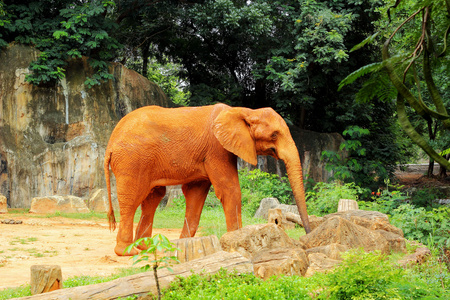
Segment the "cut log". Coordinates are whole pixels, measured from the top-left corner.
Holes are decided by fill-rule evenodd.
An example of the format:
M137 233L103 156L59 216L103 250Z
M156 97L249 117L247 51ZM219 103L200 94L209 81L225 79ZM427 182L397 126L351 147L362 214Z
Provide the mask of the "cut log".
M108 282L92 285L63 289L43 294L20 298L17 299L41 299L50 300L75 299L79 300L90 299L115 299L119 297L140 296L144 296L150 292L155 295L157 294L156 282L154 278L153 271L150 271L121 278ZM248 273L253 272L253 264L247 259L237 252L230 253L221 251L208 256L182 264L173 265L173 273L165 269L158 270L158 276L161 289L168 287L171 282L176 279L177 276L186 277L194 273L212 274L216 273L222 268L239 273Z
M171 253L164 254L164 255L177 257L180 263L182 263L190 261L195 260L222 250L219 240L215 235L200 237L185 238L170 241L174 243L176 248L180 249L180 251L175 251Z
M351 210L357 210L359 209L357 201L350 199L340 199L338 205L338 212L348 211Z
M61 267L58 265L32 265L31 268L31 279L30 283L31 287L31 294L33 295L45 293L52 291L57 290L62 288L62 276Z

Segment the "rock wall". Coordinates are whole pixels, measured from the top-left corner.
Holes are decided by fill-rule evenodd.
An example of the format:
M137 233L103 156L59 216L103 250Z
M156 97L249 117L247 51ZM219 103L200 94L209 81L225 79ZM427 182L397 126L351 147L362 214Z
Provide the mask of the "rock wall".
M10 45L7 49L0 51L0 194L6 195L9 207L29 207L32 197L55 195L72 195L87 198L97 189L105 186L103 167L103 157L110 134L118 120L127 113L141 106L149 105L172 106L170 101L160 88L137 73L128 69L117 63L110 65L110 72L114 75L114 79L89 89L83 83L92 72L86 58L71 61L67 68L66 79L56 87L37 87L26 83L25 76L29 73L28 64L37 57L38 52L31 48L18 45Z

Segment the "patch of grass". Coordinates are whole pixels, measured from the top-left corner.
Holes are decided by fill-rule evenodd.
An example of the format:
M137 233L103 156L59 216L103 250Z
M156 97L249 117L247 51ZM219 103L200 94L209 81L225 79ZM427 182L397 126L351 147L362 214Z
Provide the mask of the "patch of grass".
M32 237L25 239L17 237L15 237L8 243L11 245L21 244L24 245L29 243L34 242L38 240L36 237Z
M31 290L30 285L21 285L23 286L13 288L9 288L2 290L0 290L0 300L4 300L13 298L17 298L22 297L31 296Z

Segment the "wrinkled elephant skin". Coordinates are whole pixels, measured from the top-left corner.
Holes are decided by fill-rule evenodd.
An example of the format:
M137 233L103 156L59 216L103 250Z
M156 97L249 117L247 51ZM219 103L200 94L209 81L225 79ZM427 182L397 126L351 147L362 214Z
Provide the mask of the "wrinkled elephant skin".
M272 108L252 109L217 104L211 106L197 107L165 108L149 106L138 109L128 114L119 122L111 135L105 154L105 170L110 206L108 215L111 229L115 229L115 220L111 202L110 167L116 178L117 193L120 210L120 221L115 250L117 255L133 255L137 253L136 248L130 253L124 253L126 247L139 238L151 236L154 215L168 185L181 185L186 199L185 221L180 238L193 237L197 230L203 206L211 184L224 209L228 232L242 227L241 214L241 194L238 177L237 164L237 156L254 165L257 163L257 155L270 155L285 162L290 182L306 232L310 231L306 208L301 165L297 149L284 120ZM133 217L140 204L142 214L133 240Z

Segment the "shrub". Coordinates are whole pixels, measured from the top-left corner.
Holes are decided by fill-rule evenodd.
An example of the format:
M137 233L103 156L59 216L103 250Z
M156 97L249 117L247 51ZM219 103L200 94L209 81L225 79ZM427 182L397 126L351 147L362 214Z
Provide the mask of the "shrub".
M363 190L357 186L353 183L342 184L336 181L330 183L318 182L311 191L307 192L306 195L308 210L309 214L317 215L319 216L336 212L338 207L338 203L340 199L350 199L357 200L359 195Z
M278 199L280 203L289 204L293 203L293 196L289 181L287 177L280 178L278 175L274 174L267 173L258 169L255 169L251 171L247 169L240 169L239 172L239 178L241 190L246 190L250 191L259 195L263 198L270 197L274 197Z
M401 205L405 203L408 198L408 196L401 192L396 190L390 191L387 189L383 190L379 190L376 192L372 192L371 201L359 201L358 204L360 209L378 211L387 214L392 214L393 211Z
M416 207L410 204L403 204L393 211L391 219L392 224L402 229L406 238L409 239L416 240L433 248L450 248L450 208L445 206L433 209L429 211L422 207Z
M323 291L319 294L318 299L435 299L441 297L445 294L445 290L437 285L430 285L421 278L413 276L414 274L397 267L390 262L387 257L378 253L366 253L361 249L359 250L352 250L343 254L344 261L329 274L323 277Z
M310 299L307 289L304 283L307 279L295 276L289 277L281 276L264 281L251 274L245 274L229 273L222 268L218 273L210 275L201 275L195 274L184 278L180 277L174 282L164 292L163 299L246 299Z

